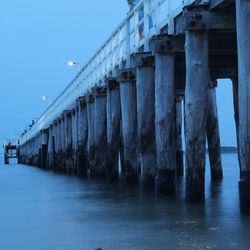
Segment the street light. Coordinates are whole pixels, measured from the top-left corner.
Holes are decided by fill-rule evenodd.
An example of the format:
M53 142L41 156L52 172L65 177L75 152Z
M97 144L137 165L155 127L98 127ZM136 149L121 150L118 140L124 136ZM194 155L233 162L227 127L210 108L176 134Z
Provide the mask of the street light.
M43 101L44 100L48 100L49 105L50 107L51 101L50 97L46 96L42 96Z
M77 62L72 60L70 61L68 61L68 65L69 67L73 67L77 66L78 71L80 71L80 69L81 65Z

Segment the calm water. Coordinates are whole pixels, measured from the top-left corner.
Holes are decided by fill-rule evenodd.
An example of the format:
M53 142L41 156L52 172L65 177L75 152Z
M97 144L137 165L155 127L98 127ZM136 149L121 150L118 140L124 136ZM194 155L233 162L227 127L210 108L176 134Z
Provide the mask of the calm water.
M0 250L81 250L92 250L100 246L104 250L129 250L202 249L250 249L250 217L240 213L238 195L238 168L236 155L223 155L224 179L222 183L211 184L208 170L206 185L206 204L187 204L183 199L183 184L180 180L179 187L180 197L174 199L156 198L153 193L146 192L138 188L129 188L123 185L119 185L81 180L75 177L70 177L42 171L38 169L21 165L0 166Z

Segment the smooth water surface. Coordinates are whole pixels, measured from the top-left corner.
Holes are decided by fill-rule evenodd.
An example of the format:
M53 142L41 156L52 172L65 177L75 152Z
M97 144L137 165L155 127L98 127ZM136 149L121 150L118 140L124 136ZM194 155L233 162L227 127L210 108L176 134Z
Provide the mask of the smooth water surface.
M185 249L250 249L250 217L240 213L238 191L239 172L237 162L237 155L223 155L224 181L211 184L208 169L206 181L206 204L192 204L184 202L184 185L183 180L179 180L179 195L177 199L156 198L154 194L136 187L129 187L123 184L112 184L90 180L84 180L73 177L48 172L28 166L18 165L0 166L0 250L93 250L100 246L104 250L150 250Z

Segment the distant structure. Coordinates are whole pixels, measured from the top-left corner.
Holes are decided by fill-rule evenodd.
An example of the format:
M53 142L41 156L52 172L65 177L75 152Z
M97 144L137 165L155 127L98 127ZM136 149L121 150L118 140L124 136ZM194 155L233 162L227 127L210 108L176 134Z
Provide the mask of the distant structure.
M5 165L9 164L9 159L16 158L17 158L18 162L20 161L18 160L19 154L19 141L16 141L11 140L7 141L4 141L3 147L4 149L4 163Z

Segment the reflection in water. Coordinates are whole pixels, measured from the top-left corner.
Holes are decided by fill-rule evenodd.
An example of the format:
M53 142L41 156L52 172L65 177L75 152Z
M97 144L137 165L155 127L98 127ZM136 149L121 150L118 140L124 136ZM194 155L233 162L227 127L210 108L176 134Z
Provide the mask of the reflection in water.
M126 250L201 249L248 249L249 243L250 216L241 216L239 208L238 189L238 168L236 155L223 155L224 180L220 182L210 182L209 168L206 174L206 201L200 204L186 203L184 199L185 189L183 179L179 179L178 195L175 199L171 198L156 197L152 191L143 190L139 187L129 187L123 184L112 184L95 181L87 181L76 178L43 171L32 167L11 165L7 167L1 165L0 170L0 250L22 249L29 250L61 250L80 249L93 250L100 246L103 250L116 249Z

